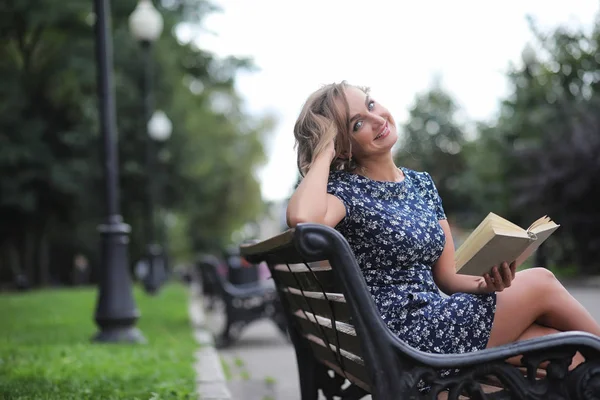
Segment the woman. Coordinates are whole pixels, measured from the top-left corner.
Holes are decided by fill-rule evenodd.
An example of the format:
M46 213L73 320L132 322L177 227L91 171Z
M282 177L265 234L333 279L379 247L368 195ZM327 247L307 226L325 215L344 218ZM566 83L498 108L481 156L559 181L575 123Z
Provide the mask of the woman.
M562 331L586 331L600 336L600 326L547 269L537 268L515 273L515 265L504 262L483 277L460 275L455 273L453 240L439 195L429 174L396 167L391 151L398 138L395 122L389 111L370 97L368 90L343 83L325 86L310 96L303 108L294 129L298 154L298 165L303 178L289 201L287 212L288 226L309 222L325 224L339 230L349 242L361 268L367 284L384 321L392 331L411 346L430 353L463 353ZM441 297L438 288L449 296Z

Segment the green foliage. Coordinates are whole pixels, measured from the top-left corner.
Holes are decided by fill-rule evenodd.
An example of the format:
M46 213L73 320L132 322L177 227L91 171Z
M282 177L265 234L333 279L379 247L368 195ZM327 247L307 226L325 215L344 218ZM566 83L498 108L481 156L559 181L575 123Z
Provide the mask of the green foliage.
M489 124L478 124L474 140L465 141L464 130L456 121L457 108L451 97L436 84L428 91L417 96L408 121L404 126L404 137L395 156L398 162L409 167L430 172L436 182L447 212L460 226L473 228L489 212L495 212L522 226L526 226L542 215L549 215L562 226L545 245L546 265L559 272L562 265L571 275L576 265L579 272L600 273L597 260L600 256L600 234L597 228L600 215L600 134L600 26L599 19L591 34L559 27L547 34L539 32L532 21L531 27L537 39L535 47L524 48L523 65L511 65L508 79L512 90L502 103L497 120Z
M466 143L464 128L459 125L456 114L458 110L454 101L443 89L438 81L427 91L416 96L414 106L410 109L409 120L404 124L398 150L395 156L396 160L399 164L418 171L426 171L432 175L444 204L446 211L453 215L463 213L469 209L468 197L462 193L459 178L465 171L465 159L463 155L463 149Z
M560 264L567 265L575 264L588 273L599 273L598 265L600 235L596 228L600 215L597 205L600 201L600 156L600 121L598 114L600 99L597 93L600 86L600 59L597 55L599 44L598 24L591 35L559 28L547 35L538 32L532 23L532 28L537 38L537 54L530 48L525 49L523 67L513 67L509 77L514 93L504 102L501 115L492 132L498 140L493 150L505 160L500 177L510 195L509 208L512 218L525 226L540 215L548 214L562 225L548 248L551 257Z
M148 344L95 344L89 340L96 330L92 318L96 292L87 289L79 290L42 291L23 295L0 295L0 307L3 311L3 322L0 327L0 384L0 398L9 400L46 399L147 399L151 398L170 399L195 399L195 374L192 367L195 345L187 313L188 293L182 286L170 285L162 290L159 297L148 297L139 290L135 291L136 302L143 316L139 322L139 326L147 340Z
M172 34L181 23L197 30L205 15L217 9L204 0L182 0L169 2L168 7L159 9L165 19L164 34L153 46L150 63L144 57L140 46L128 31L128 18L136 4L136 0L112 1L113 48L119 146L121 205L124 220L132 226L130 253L132 262L140 257L149 232L148 189L152 183L158 188L157 222L164 223L164 216L174 214L180 218L175 255L185 255L212 247L222 247L230 241L231 233L253 219L262 208L259 186L253 171L264 161L263 140L274 123L269 116L251 117L243 111L243 103L234 89L236 72L242 69L253 70L252 60L232 57L222 59L199 48L195 42L182 43ZM83 252L97 266L99 238L95 228L104 218L104 190L96 92L96 70L92 2L46 0L42 1L17 0L7 3L0 16L0 32L5 39L0 44L0 96L5 99L0 106L0 221L0 265L6 265L11 252L16 252L13 269L24 271L33 282L53 274L58 280L68 274L73 254ZM146 158L146 137L143 103L143 72L146 64L152 65L153 99L156 108L164 110L173 122L174 129L169 142L151 146L157 157L156 171L149 170Z

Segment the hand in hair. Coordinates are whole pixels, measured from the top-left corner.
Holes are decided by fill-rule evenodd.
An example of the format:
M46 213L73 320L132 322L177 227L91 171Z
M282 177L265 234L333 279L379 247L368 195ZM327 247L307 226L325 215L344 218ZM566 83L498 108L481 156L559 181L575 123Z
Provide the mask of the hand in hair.
M331 140L324 149L322 153L330 155L330 165L336 157L335 145L335 141L333 140Z

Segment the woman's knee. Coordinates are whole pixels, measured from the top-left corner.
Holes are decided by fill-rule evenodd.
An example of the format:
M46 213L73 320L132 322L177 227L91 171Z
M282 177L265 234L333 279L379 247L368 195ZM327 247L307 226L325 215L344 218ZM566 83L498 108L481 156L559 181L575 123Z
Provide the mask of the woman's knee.
M529 275L529 276L541 279L554 280L556 279L555 275L549 270L543 267L533 267L535 268L531 268L518 272L517 276L520 274L525 275Z
M520 311L525 318L524 321L527 322L527 327L531 323L550 307L550 303L562 286L553 273L545 268L532 268L517 273L517 274L512 286L497 294L498 298L498 305L505 304L509 305L510 313ZM529 307L522 308L525 303Z
M528 282L522 282L528 287L533 288L537 288L545 291L554 286L562 286L554 274L549 270L540 266L535 268L531 268L520 272L517 275L518 278L520 274Z

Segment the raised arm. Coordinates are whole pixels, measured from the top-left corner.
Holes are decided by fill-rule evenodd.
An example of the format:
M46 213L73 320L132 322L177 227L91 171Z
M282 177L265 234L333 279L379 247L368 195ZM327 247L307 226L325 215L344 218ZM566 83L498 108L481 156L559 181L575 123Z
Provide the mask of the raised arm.
M334 227L345 217L346 213L344 205L340 199L332 195L327 193L327 187L330 164L335 154L333 140L330 145L324 149L324 151L317 155L310 168L293 194L288 204L286 215L288 226L293 227L300 223L319 223Z

